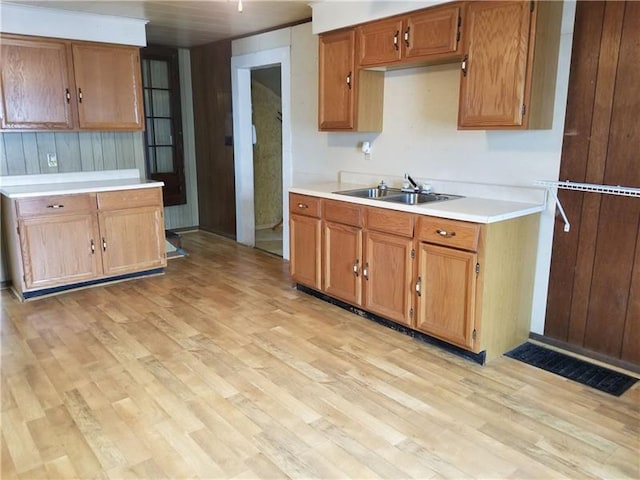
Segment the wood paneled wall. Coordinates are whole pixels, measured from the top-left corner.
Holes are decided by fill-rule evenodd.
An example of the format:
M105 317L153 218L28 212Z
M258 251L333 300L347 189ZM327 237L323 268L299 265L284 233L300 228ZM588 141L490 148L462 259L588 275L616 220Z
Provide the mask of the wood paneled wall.
M231 41L225 40L191 49L191 66L193 93L197 177L199 224L201 229L236 238L234 163L232 137L231 64Z
M553 249L545 331L546 336L595 354L640 365L640 221L640 199L561 190L559 196L571 221L571 233L563 233L560 221L556 226ZM640 2L596 2L580 1L577 5L567 111L560 178L579 182L640 187L640 133L636 119L640 101L638 94L640 63L637 46L640 42Z
M118 169L137 168L144 172L144 144L141 132L68 132L8 133L0 133L0 175L21 175L108 170ZM47 161L47 153L56 153L58 166L49 168Z

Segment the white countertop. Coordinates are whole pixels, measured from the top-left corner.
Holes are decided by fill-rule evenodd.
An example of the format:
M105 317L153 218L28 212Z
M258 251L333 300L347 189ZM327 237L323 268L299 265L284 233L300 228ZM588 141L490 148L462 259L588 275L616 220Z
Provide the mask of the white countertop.
M0 193L10 198L22 198L53 195L75 194L133 189L162 187L165 183L140 178L138 170L134 169L130 170L60 174L52 174L0 177Z
M329 183L290 188L288 192L344 201L376 207L465 221L480 223L493 223L541 212L545 209L545 204L525 203L521 202L474 197L468 197L437 202L431 202L418 205L407 205L371 199L354 197L340 194L334 192L371 187L371 185L363 185L340 183Z

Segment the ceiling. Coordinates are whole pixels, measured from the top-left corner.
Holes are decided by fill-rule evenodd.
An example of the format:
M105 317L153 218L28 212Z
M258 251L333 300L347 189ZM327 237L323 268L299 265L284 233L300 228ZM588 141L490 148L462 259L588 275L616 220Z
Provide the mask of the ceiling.
M146 27L147 43L151 44L181 47L191 47L229 38L234 38L270 29L274 27L298 22L311 17L311 8L308 1L285 0L278 1L256 0L242 0L243 11L238 13L238 0L218 0L200 1L182 0L172 1L150 0L117 1L105 0L98 1L54 0L10 0L5 3L39 6L51 8L128 17L148 20Z

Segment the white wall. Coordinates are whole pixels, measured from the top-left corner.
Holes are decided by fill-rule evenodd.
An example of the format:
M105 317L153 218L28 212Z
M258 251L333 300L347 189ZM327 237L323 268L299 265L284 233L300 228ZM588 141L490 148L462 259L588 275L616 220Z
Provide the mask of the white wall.
M83 12L76 12L38 7L34 6L9 4L2 2L0 6L0 32L60 38L142 46L146 46L146 35L145 28L146 20L94 14Z
M554 121L552 130L526 131L458 131L456 126L458 105L459 65L443 65L385 72L383 133L375 134L343 133L319 133L317 129L317 60L318 43L310 25L304 24L291 28L291 68L293 179L294 185L319 181L335 181L340 171L374 173L383 176L398 176L408 171L416 177L531 186L536 179L558 179L563 131L575 7L575 2L566 2L564 6L558 75L556 84ZM537 333L543 332L555 208L550 205L542 215L531 330ZM348 10L334 2L326 2L343 26L367 20L360 15L373 2L357 2L358 17L348 18ZM366 161L358 146L364 140L372 142L373 150L370 161ZM254 43L262 48L273 48L262 38ZM314 5L314 31L317 18Z

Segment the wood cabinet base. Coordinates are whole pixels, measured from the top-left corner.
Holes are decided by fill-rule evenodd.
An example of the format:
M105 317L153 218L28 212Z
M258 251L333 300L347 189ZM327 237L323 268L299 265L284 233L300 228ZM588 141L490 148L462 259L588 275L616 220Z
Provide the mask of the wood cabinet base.
M154 269L111 277L106 277L98 279L55 287L41 289L33 291L26 291L21 294L12 286L11 289L18 299L23 301L27 301L50 296L75 290L79 290L99 285L104 285L111 284L143 277L155 276L164 274L164 268L158 268Z
M366 310L359 308L301 284L295 284L296 289L351 312L399 332L405 334L429 344L434 345L458 356L482 365L486 364L487 356L485 350L475 353L459 347L432 336L387 319Z

